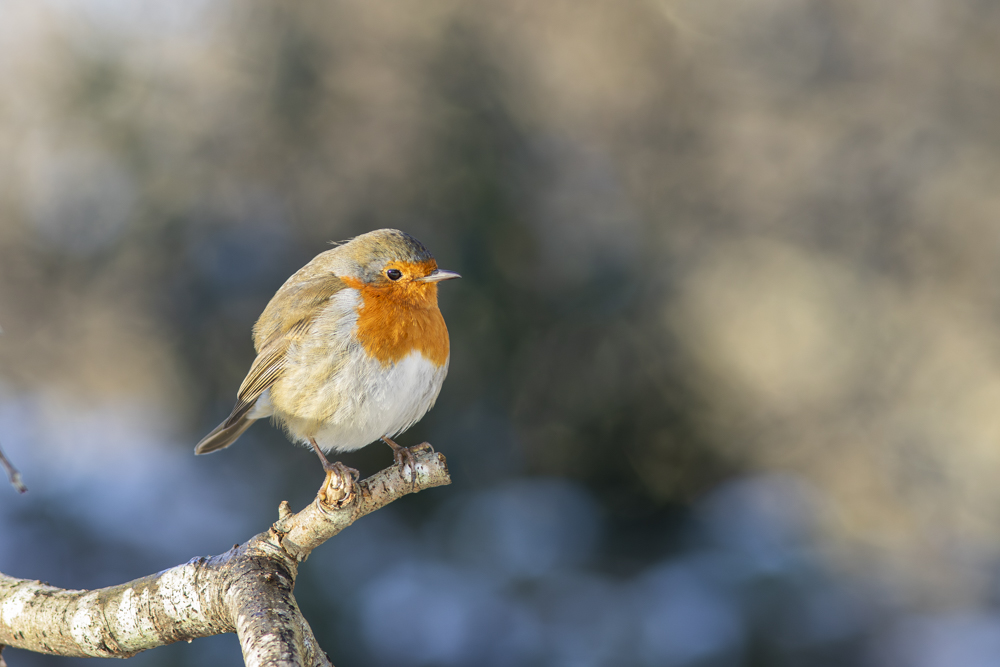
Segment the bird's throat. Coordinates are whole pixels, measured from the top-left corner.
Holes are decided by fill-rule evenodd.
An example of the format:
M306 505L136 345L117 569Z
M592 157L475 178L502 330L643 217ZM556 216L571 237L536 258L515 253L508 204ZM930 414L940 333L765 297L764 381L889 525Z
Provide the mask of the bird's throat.
M393 284L386 286L371 286L359 280L349 278L344 281L351 287L358 290L360 296L357 312L356 337L366 351L384 365L395 363L416 351L437 366L445 365L449 354L449 340L446 326L437 304L437 286L432 283L421 283Z

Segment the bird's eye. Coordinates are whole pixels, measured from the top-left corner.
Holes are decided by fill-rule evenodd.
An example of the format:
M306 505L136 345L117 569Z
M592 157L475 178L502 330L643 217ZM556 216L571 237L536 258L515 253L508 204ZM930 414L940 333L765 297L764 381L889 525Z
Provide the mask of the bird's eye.
M386 271L386 276L391 280L395 281L401 278L402 274L400 270L396 269L390 269Z

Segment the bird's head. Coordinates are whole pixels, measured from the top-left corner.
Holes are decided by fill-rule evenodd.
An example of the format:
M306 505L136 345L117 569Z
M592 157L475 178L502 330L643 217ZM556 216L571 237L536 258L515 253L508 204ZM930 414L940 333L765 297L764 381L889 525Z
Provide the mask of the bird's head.
M344 265L338 273L349 286L364 290L368 294L413 303L436 303L437 282L459 278L459 273L439 269L436 260L422 243L406 233L392 229L380 229L358 236L336 249L339 259Z

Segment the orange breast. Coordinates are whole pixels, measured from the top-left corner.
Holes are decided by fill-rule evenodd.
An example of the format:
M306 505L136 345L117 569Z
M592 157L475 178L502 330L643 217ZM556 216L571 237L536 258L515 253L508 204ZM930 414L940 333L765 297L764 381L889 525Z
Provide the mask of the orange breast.
M385 365L399 361L415 350L437 366L443 365L447 360L449 352L449 340L446 326L437 304L437 285L433 283L407 282L373 286L353 278L343 278L345 284L359 291L361 297L357 312L356 335L363 348L372 356Z

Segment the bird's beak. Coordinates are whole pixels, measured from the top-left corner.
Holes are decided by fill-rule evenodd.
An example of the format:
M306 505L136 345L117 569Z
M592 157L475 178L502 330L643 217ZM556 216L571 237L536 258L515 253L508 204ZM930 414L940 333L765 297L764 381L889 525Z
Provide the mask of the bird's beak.
M436 282L454 279L462 277L458 273L450 271L437 269L431 272L429 275L416 279L416 281L423 282Z

